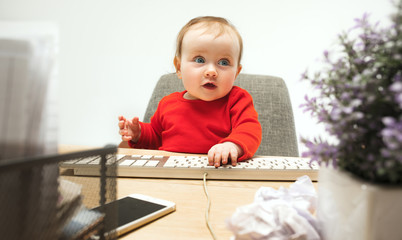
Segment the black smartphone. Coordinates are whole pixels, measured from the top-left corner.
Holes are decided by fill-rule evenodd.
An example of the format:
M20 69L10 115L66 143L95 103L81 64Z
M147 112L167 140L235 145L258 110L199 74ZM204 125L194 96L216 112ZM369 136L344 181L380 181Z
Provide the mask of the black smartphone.
M114 211L118 213L117 218L117 226L116 231L118 236L119 236L141 226L149 222L175 211L176 206L173 202L144 195L140 194L133 194L117 200L104 205L103 207L106 209L100 209L100 207L94 208L93 210L106 213ZM105 231L108 232L115 229L107 229L107 225Z

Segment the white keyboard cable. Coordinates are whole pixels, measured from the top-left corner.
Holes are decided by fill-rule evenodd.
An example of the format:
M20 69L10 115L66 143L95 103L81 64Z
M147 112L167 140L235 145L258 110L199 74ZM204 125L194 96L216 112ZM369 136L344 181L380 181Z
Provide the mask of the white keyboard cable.
M213 239L216 240L217 240L216 236L211 226L210 227L209 218L209 214L211 202L211 200L208 193L206 183L206 176L209 174L205 172L203 176L203 180L204 192L207 198L207 207L205 212L205 216L206 224L211 234Z

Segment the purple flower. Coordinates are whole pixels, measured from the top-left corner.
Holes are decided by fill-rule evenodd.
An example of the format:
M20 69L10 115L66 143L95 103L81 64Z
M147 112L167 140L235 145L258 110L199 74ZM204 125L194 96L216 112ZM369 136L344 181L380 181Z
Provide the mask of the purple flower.
M312 141L301 138L308 150L302 156L310 157L311 161L326 162L332 161L339 167L367 180L384 183L402 183L402 56L402 0L398 1L396 14L392 17L393 22L390 27L381 29L379 23L369 24L369 14L364 14L361 19L356 19L354 27L345 33L338 35L341 48L334 55L328 50L323 52L324 69L310 77L307 70L302 75L302 79L308 81L320 94L315 97L305 96L305 103L300 105L304 110L304 112L308 112L320 122L324 123L325 129L335 139L334 143L330 143L318 137Z

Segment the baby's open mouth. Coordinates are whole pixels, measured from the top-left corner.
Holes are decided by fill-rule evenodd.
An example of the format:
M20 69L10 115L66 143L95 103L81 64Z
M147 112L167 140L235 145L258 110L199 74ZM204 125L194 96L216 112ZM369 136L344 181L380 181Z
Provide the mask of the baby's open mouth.
M215 89L217 86L215 84L211 83L207 83L203 85L204 88L211 89Z

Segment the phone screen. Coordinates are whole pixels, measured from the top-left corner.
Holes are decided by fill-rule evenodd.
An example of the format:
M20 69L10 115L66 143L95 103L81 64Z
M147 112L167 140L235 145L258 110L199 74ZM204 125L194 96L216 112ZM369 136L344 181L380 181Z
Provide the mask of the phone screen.
M138 219L147 215L151 213L159 210L165 207L165 206L150 202L144 201L139 199L128 197L119 200L118 203L118 226L121 226Z

